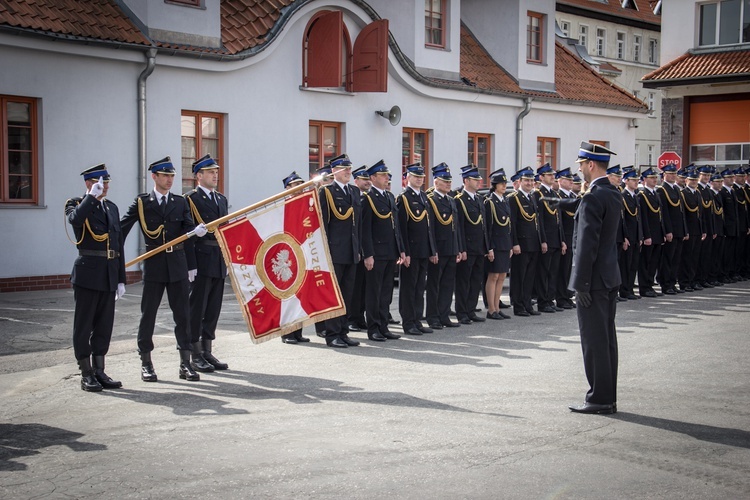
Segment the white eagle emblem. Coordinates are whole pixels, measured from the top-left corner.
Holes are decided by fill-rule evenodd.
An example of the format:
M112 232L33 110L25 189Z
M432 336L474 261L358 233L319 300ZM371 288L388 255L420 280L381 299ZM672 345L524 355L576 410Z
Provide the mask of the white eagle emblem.
M272 270L276 277L283 282L285 282L292 278L293 274L291 267L292 264L289 259L289 250L282 250L277 253L276 257L271 260L272 264Z

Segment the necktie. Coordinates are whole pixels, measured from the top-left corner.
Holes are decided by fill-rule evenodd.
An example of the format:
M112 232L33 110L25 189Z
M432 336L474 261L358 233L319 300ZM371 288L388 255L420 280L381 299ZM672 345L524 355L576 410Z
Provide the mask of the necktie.
M165 214L167 202L167 198L168 197L164 196L161 198L160 207L163 216Z
M210 198L214 203L218 205L215 195L213 191L211 191L209 197L210 195Z
M347 198L349 194L348 187L348 186L344 185L343 187L343 191L346 197L347 195Z

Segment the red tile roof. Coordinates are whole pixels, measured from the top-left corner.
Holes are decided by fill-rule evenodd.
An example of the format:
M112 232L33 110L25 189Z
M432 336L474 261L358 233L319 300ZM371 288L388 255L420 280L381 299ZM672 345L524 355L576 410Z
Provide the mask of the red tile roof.
M264 36L270 31L281 15L281 9L291 4L295 0L221 0L221 15L222 41L228 52L234 54L252 48L265 42Z
M737 77L747 77L750 73L750 50L732 50L730 51L703 53L697 54L687 53L646 75L641 79L645 82L663 83L686 80Z
M58 0L54 2L47 0L1 0L0 5L0 24L41 32L49 32L64 36L143 45L151 45L150 41L122 11L113 0Z
M500 66L496 63L466 27L462 25L461 40L460 75L475 84L478 90L494 93L565 100L639 110L645 110L644 104L633 97L631 93L608 81L568 50L560 43L556 43L555 52L555 92L542 92L525 90Z
M623 8L621 0L558 0L557 4L581 8L586 10L639 21L661 25L661 16L654 14L653 9L655 6L655 1L653 4L648 0L633 0L637 6L637 10L632 8Z

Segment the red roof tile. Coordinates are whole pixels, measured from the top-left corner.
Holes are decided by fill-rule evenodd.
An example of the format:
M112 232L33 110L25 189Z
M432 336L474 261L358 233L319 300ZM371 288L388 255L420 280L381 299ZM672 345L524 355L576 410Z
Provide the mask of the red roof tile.
M466 27L462 25L461 40L460 75L475 84L478 89L503 94L516 94L520 96L542 97L626 108L637 110L645 109L644 104L633 97L631 93L606 80L593 69L575 56L560 43L556 43L555 54L555 92L539 92L524 90L518 84L503 68L496 63ZM455 81L453 85L460 86ZM446 80L439 83L446 84Z
M0 5L0 23L14 27L94 39L143 45L151 45L150 41L121 10L114 0L58 0L54 2L47 0L1 0Z
M221 21L222 41L228 53L235 54L262 44L266 41L263 36L267 34L281 15L281 9L291 4L295 0L221 0Z
M621 0L557 0L558 4L576 7L591 11L659 25L661 24L661 16L653 14L654 3L652 7L650 0L633 0L637 6L637 10L632 8L623 8Z
M733 50L729 51L695 54L687 53L683 55L652 72L644 76L642 80L655 82L664 81L704 79L709 78L739 76L745 76L750 74L750 50Z

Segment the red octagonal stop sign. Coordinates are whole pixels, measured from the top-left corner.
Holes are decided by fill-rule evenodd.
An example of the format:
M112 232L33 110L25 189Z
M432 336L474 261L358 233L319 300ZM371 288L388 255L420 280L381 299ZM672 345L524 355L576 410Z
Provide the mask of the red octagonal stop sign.
M672 164L676 166L677 170L681 169L681 158L676 152L672 151L668 151L662 153L658 158L657 165L659 169L662 169L668 165Z

